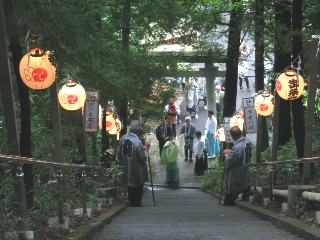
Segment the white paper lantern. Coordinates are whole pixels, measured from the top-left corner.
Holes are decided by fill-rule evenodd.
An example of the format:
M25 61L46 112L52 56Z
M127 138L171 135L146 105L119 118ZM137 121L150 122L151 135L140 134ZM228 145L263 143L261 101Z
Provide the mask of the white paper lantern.
M45 89L49 87L53 84L57 77L56 72L57 63L53 55L49 51L45 52L45 51L39 48L33 49L21 59L19 66L19 70L21 78L25 85L32 89L39 90Z
M258 114L264 116L269 116L273 113L274 109L274 96L270 94L266 93L261 93L263 94L259 94L255 99L255 109Z
M244 115L241 113L239 113L235 115L231 118L230 122L230 126L233 127L238 126L242 132L243 129L244 121Z
M280 97L286 100L294 100L300 97L303 92L304 88L304 80L302 76L301 75L297 75L295 70L287 70L286 72L281 74L278 78L276 82L276 90Z
M225 134L224 127L221 127L217 130L216 135L217 137L220 142L224 142L225 140Z
M65 109L71 111L77 110L83 107L84 104L86 99L86 93L84 88L79 84L73 81L69 81L63 85L58 94L58 97L60 105Z

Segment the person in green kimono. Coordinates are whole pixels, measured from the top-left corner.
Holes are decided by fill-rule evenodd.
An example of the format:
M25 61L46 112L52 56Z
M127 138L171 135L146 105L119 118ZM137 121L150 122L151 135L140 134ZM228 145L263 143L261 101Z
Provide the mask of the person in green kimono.
M178 184L179 182L179 162L180 156L178 143L179 142L175 141L175 138L172 133L170 136L170 141L167 141L164 146L163 149L161 157L161 163L166 164L166 180L168 185L172 185L174 186Z

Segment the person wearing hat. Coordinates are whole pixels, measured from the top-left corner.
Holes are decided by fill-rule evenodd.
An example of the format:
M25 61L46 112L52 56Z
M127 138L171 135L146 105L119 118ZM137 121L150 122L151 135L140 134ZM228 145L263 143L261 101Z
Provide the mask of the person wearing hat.
M179 107L175 102L173 98L170 98L167 105L165 107L164 112L166 113L167 117L167 123L171 126L174 138L175 136L176 138L176 130L178 126L179 121L180 109Z
M213 112L212 110L208 110L208 117L205 128L206 128L207 133L206 134L206 149L209 157L207 158L214 158L216 154L220 152L220 148L218 140L216 136L217 126L217 121L215 117L213 116Z

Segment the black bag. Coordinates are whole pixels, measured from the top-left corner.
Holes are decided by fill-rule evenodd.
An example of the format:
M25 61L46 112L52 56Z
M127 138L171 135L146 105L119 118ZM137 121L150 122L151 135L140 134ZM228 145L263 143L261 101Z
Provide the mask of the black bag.
M86 158L82 155L81 154L77 155L76 155L74 150L74 155L72 159L73 162L77 164L81 164L85 162L86 160Z

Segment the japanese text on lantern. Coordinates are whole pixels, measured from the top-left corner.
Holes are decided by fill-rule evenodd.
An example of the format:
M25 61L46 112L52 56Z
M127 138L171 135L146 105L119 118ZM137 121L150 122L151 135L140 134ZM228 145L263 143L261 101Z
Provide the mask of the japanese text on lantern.
M289 89L288 96L288 100L292 100L296 99L299 94L298 88L299 86L299 81L294 79L290 79L288 82L288 86L290 90Z

